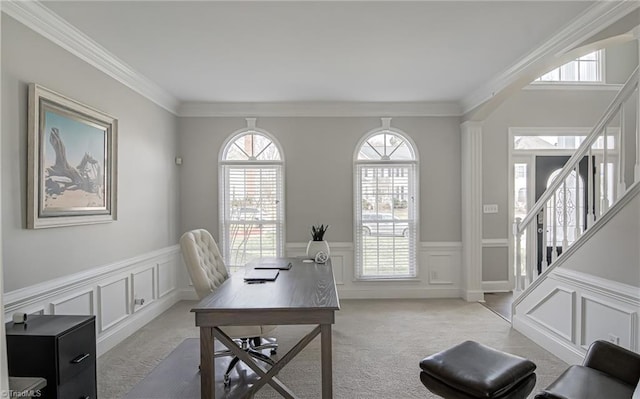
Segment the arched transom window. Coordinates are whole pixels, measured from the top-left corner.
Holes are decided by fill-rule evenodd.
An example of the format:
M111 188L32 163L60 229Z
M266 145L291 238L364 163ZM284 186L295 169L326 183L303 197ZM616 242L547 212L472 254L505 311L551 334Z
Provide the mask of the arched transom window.
M248 261L259 257L284 255L284 196L283 159L280 147L272 136L265 131L255 128L255 120L248 119L249 128L235 133L228 139L221 153L220 166L220 220L223 254L226 265L232 271L245 265Z
M355 207L356 279L381 279L410 278L416 276L416 255L418 215L417 206L418 181L417 176L417 158L415 147L407 135L400 131L389 127L389 120L383 119L383 128L371 132L363 138L357 148L354 159Z

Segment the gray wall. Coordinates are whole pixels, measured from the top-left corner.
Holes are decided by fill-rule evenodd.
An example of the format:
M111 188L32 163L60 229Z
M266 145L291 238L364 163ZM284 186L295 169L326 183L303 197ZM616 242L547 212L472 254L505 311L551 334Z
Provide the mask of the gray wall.
M2 213L4 288L6 292L138 255L175 244L178 236L177 169L173 162L176 146L176 117L2 13ZM27 105L27 84L35 82L114 116L119 119L119 148L118 221L106 224L34 230L26 230Z
M565 262L564 267L636 287L640 287L640 259L637 255L640 241L640 195L636 195L634 199L617 214L592 237L588 244L582 246Z
M605 78L607 83L612 84L623 84L628 78L638 64L638 44L637 40L632 40L621 44L613 46L611 46L605 50Z
M331 224L327 239L335 242L353 242L353 155L358 141L369 131L381 126L380 118L348 117L271 117L257 119L257 126L274 135L283 148L285 158L287 242L306 242L309 238L309 227L315 223ZM420 218L421 241L461 241L460 156L460 120L454 117L420 118L393 118L391 126L406 132L417 144L420 161ZM180 188L181 231L203 226L218 238L218 171L217 162L221 145L234 132L247 126L243 118L193 118L179 118L179 152L184 161L180 171Z

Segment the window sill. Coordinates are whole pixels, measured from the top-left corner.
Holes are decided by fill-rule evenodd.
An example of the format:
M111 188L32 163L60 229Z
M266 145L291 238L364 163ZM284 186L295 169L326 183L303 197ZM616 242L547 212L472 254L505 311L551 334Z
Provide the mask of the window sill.
M397 278L358 278L351 280L355 283L359 283L364 282L364 283L375 282L384 282L382 283L391 282L421 282L422 280L416 277L401 277Z

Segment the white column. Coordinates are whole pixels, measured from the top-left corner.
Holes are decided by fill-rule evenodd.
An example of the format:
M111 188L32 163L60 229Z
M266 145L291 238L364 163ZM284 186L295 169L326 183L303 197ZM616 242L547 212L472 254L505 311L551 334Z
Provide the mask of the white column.
M0 336L0 397L6 392L9 392L7 364L6 344L5 331L3 295L4 295L2 255L2 221L0 215L0 311ZM2 121L1 112L1 101L0 104L0 121ZM2 3L0 0L0 14L1 16ZM1 153L1 145L0 148L0 163L2 158ZM2 88L0 83L0 93L2 93ZM0 131L2 130L2 126L0 124ZM1 21L0 23L0 33L1 31ZM0 185L2 184L0 175ZM2 210L0 202L0 210ZM1 38L1 32L0 34L0 40ZM1 64L1 58L0 60L0 66Z
M463 247L462 262L462 297L467 301L484 301L484 294L482 287L482 127L480 122L463 122L461 126L461 160L462 188L461 192L462 198L462 243Z

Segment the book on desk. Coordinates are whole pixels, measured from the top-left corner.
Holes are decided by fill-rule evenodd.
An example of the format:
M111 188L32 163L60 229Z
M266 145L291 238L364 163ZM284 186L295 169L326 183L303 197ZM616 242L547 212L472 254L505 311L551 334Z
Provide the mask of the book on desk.
M259 269L250 269L245 272L244 281L247 282L260 282L275 281L279 274L279 269Z
M292 268L292 263L288 259L282 258L260 258L259 260L250 264L255 269L269 269L288 270Z

